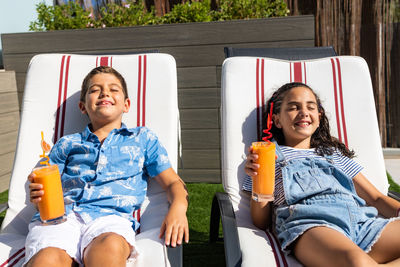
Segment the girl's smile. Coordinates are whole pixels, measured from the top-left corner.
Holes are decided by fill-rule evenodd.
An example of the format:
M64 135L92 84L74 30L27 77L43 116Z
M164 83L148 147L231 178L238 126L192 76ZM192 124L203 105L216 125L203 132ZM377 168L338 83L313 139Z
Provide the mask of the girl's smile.
M276 127L281 128L285 138L285 145L298 148L310 148L311 135L314 133L319 126L320 120L320 111L319 113L316 97L312 91L305 87L295 87L286 93L281 106L280 112L273 116Z

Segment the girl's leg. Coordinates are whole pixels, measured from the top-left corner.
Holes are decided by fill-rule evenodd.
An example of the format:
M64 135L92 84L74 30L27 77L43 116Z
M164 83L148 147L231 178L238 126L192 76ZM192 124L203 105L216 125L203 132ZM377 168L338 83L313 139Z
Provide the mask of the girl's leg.
M67 251L57 248L53 247L49 247L41 250L35 255L30 259L26 265L27 267L40 266L50 266L48 267L55 266L53 267L62 266L69 267L74 266L78 266L76 262L65 252Z
M132 248L125 239L125 238L117 234L109 232L110 233L104 233L95 238L91 242L84 251L84 255L83 260L85 266L126 266L126 261L130 255Z
M338 266L342 267L347 266L379 266L376 262L353 242L343 234L333 229L326 227L315 227L308 230L299 237L294 247L294 253L297 259L304 265L308 267L316 266L318 267L329 266Z
M368 254L376 261L380 263L385 263L397 260L399 261L396 266L400 266L400 222L398 219L397 221L393 221L386 226L377 242L373 245L371 250Z

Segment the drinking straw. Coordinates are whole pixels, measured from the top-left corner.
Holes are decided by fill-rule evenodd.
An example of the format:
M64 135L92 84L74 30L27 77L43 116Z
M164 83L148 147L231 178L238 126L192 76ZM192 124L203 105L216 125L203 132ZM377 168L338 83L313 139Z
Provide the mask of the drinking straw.
M267 117L267 129L263 130L263 134L264 133L267 135L261 139L266 142L270 142L270 140L268 140L272 138L272 133L270 133L270 131L272 127L273 122L272 119L273 106L273 102L271 102L270 111Z
M50 165L49 162L49 158L46 154L45 148L46 144L48 147L48 145L44 140L44 135L42 130L41 132L41 145L43 153L44 154L40 155L40 158L44 158L45 160L40 161L41 166L42 165L46 165L48 166Z

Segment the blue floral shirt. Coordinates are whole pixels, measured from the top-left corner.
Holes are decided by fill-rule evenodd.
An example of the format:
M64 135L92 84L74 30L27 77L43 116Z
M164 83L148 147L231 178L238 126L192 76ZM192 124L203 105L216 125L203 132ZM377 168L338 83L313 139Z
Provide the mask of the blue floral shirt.
M97 136L90 131L89 126L82 132L62 137L54 146L49 155L50 163L58 165L61 175L66 210L66 214L73 212L78 213L85 223L89 222L99 217L115 214L126 218L133 222L133 227L136 231L140 224L133 217L133 212L139 209L146 195L148 178L154 176L171 167L166 150L158 140L157 136L147 128L141 127L129 129L124 125L119 129L114 129L101 144ZM38 213L32 220L39 219Z

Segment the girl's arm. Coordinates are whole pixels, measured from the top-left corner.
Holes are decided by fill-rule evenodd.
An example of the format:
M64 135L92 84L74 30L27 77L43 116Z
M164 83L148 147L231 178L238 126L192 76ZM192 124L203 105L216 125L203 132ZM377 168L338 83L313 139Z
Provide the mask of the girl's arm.
M400 208L400 202L383 194L371 183L367 179L360 171L353 179L356 191L358 195L366 201L368 205L373 206L378 210L380 214L388 218L398 216L398 212Z
M170 206L169 210L161 226L160 233L160 238L165 237L165 244L170 245L174 247L181 244L183 237L187 244L189 240L189 231L186 213L188 205L188 194L184 183L172 168L168 168L155 177L157 181L166 192Z
M270 225L272 216L271 215L271 202L265 201L257 202L251 199L250 204L250 208L252 220L254 225L259 228L265 230ZM253 153L252 147L250 147L245 166L245 173L251 177L257 175L257 169L259 168L259 164L254 163L258 156L257 154Z

